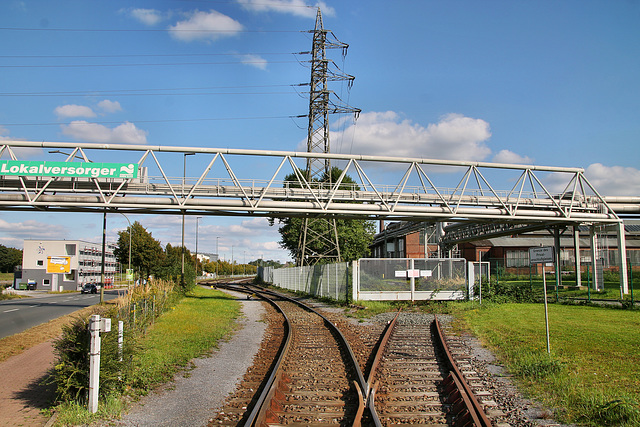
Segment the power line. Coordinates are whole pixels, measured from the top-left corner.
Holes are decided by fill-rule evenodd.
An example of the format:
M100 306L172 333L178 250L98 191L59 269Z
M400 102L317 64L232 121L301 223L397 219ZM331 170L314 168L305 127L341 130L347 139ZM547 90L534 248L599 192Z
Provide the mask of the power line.
M242 85L220 86L190 87L164 88L132 89L91 90L79 91L59 91L37 92L0 92L0 96L45 96L80 95L94 96L101 95L144 95L151 92L185 91L198 90L229 89L247 89L285 87L296 88L294 87L308 86L310 83L300 83L298 84L284 84L262 85ZM160 95L171 95L171 93L160 93Z
M256 30L236 29L224 30L202 29L172 29L174 28L164 29L101 29L79 28L38 28L16 27L0 27L0 31L16 31L39 32L83 32L98 33L102 32L107 33L129 32L134 33L154 33L163 32L200 33L300 33L303 31L297 30Z
M144 63L122 64L80 64L46 65L0 65L0 68L78 68L121 67L166 66L183 66L206 65L212 65L259 64L263 64L264 61L241 60L243 61L213 62L193 62L171 63ZM299 61L269 61L269 64L275 64L296 63Z
M0 97L51 97L75 95L76 96L90 96L109 95L122 97L123 96L193 96L216 95L282 95L284 94L289 95L294 92L282 91L278 92L205 92L183 93L123 93L113 92L109 93L101 92L62 93L0 93Z
M159 123L182 122L222 121L258 120L273 119L287 119L306 118L308 115L285 115L283 116L267 116L245 117L210 118L184 119L145 120L128 120L125 122L134 123ZM13 126L42 126L75 125L88 125L86 126L97 124L123 124L123 121L103 121L85 122L74 121L72 122L59 122L37 123L0 123L0 126L6 127Z
M247 53L190 53L168 54L124 54L102 55L0 55L0 58L38 59L47 58L104 58L149 57L187 57L210 56L233 56L240 57L246 55L290 55L305 54L305 52L283 52L279 53L273 52L251 52Z

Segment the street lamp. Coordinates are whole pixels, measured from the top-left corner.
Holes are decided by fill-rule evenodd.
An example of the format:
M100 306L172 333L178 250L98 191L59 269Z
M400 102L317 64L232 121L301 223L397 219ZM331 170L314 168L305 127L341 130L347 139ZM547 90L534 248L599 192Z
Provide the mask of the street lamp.
M128 270L127 274L131 269L131 261L132 241L132 233L133 231L131 223L129 219L125 214L121 212L116 212L124 216L127 220L129 224L129 247L128 266ZM129 284L129 287L131 284L131 280L128 280Z
M197 218L196 216L196 244L195 248L196 256L195 264L196 274L196 279L198 276L198 221L203 217L198 216Z
M218 279L218 267L220 259L219 252L219 245L218 247L219 241L219 236L217 236L216 239L216 258L217 256L216 263L216 279Z
M184 268L185 248L184 237L185 217L184 206L185 198L184 191L186 175L186 157L190 155L195 155L195 153L183 153L183 174L181 190L183 202L183 209L181 209L182 217L182 247L181 251L182 255L181 266L181 285L184 289L185 284L184 279Z

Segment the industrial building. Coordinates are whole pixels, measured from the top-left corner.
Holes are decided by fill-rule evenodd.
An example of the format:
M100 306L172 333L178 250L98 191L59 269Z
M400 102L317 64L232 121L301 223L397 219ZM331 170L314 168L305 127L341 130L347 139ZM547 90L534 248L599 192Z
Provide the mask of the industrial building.
M473 262L490 262L493 270L499 267L509 274L529 274L529 247L554 246L554 235L548 230L537 230L524 233L503 234L491 237L479 236L457 244L445 251L439 243L446 232L458 225L454 224L447 227L441 223L417 222L393 222L385 225L381 223L380 232L376 234L370 248L372 256L376 258L419 258L460 257ZM572 269L576 264L575 249L577 235L580 254L579 264L584 268L591 263L592 250L589 226L579 226L565 228L559 235L561 267ZM603 228L597 232L597 257L602 263L603 269L618 269L618 238L614 229ZM626 256L632 266L640 266L640 221L624 221Z
M55 291L70 290L79 290L85 283L101 283L102 245L79 240L25 240L24 244L22 268L22 283L27 283L31 288ZM105 286L113 285L117 266L114 249L118 246L112 243L107 243L105 254Z

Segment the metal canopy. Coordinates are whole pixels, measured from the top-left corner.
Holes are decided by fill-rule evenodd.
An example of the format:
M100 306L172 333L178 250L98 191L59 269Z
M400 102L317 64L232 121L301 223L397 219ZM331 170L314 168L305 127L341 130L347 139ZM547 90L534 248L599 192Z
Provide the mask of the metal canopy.
M130 213L252 216L275 217L308 216L428 221L496 221L510 223L574 224L579 223L619 223L621 218L585 177L583 169L539 166L339 154L191 147L23 141L5 140L0 147L0 158L14 160L25 152L24 147L38 148L39 158L53 158L48 152L68 151L66 161L100 161L115 154L120 161L130 162L155 173L132 179L36 177L0 175L0 210L38 210L84 212L109 210ZM300 169L296 164L308 159L328 159L343 165L344 174L334 183L311 182L298 172L296 182L283 182L283 177ZM183 162L183 155L193 154L207 159L205 167L173 179L164 171ZM401 170L397 181L378 183L371 177L388 175L380 172L382 168ZM437 186L435 177L451 179L454 175L458 183L456 187L446 188ZM565 190L556 194L548 189L547 181L562 182ZM257 161L276 165L249 169L253 176L247 177L246 164ZM358 182L358 186L342 183L346 173ZM212 170L224 171L226 176L212 176ZM488 178L498 171L499 179Z

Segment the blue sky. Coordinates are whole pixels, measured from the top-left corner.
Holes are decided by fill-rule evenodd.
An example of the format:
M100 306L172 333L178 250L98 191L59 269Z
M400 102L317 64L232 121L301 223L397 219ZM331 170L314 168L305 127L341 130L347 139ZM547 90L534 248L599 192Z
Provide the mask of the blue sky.
M329 0L321 3L325 27L350 46L344 62L338 51L329 53L337 64L356 79L351 90L339 82L331 88L347 103L363 111L355 124L343 117L334 118L331 150L339 152L580 167L600 192L607 195L640 195L640 1L383 1ZM295 85L309 82L308 55L299 53L310 50L317 3L307 0L168 1L5 1L0 3L0 139L100 142L291 150L304 150L307 120L293 117L308 113L307 89ZM199 221L199 251L216 252L216 240L223 257L250 260L261 257L286 260L289 256L277 246L278 232L263 219L206 217ZM27 238L61 238L100 241L102 215L1 212L0 217L0 243L20 248ZM180 217L134 216L163 243L180 244ZM128 224L121 215L109 215L109 239ZM188 248L195 250L195 218L188 218L186 239Z

